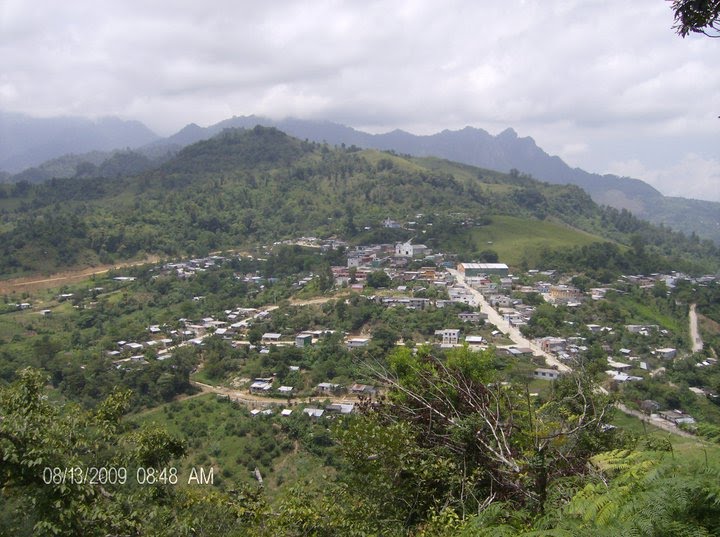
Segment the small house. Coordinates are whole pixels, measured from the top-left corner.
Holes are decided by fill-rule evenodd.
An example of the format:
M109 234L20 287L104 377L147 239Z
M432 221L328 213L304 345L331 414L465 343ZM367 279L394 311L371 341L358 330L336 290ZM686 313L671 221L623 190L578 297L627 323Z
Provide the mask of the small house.
M540 368L536 368L533 373L533 378L537 379L546 380L554 380L560 377L560 371L554 369Z
M279 342L282 336L280 333L265 333L262 335L261 342L264 344L275 344Z
M342 386L338 384L335 384L327 382L322 382L324 383L319 383L316 387L316 391L321 394L325 394L329 395L338 393L338 392L342 391Z
M299 348L303 348L312 344L312 334L305 332L303 332L296 335L295 340L295 347Z
M272 386L272 382L257 380L250 385L249 389L251 393L260 394L267 393L271 390Z

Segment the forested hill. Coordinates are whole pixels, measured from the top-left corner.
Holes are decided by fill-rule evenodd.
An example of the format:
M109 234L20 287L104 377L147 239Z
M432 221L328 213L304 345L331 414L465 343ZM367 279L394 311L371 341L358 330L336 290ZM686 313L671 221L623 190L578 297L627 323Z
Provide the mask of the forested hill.
M500 217L513 217L515 238L543 227L558 237L537 247L534 259L515 251L516 259L535 262L550 249L565 251L570 247L605 240L613 241L614 252L619 256L630 243L636 252L647 254L638 269L687 268L695 261L697 270L717 270L718 250L711 244L641 222L627 212L600 208L577 186L543 184L519 173L503 174L437 159L423 159L349 147L332 148L326 145L295 139L273 128L257 127L249 130L227 130L212 139L189 146L157 168L132 177L56 179L36 186L25 183L0 186L0 275L53 270L66 266L113 262L149 254L177 256L272 242L308 234L324 237L334 235L353 241L389 242L397 238L411 238L412 233L382 229L379 222L388 217L408 222L423 214L422 241L438 249L450 249L468 256L486 247L475 232L485 226L500 226ZM656 261L665 256L662 268Z

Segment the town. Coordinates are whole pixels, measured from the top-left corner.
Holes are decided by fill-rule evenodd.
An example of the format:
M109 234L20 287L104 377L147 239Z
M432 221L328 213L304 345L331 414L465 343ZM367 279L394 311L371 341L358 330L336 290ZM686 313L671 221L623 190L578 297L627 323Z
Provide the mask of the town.
M133 269L132 275L112 273L104 283L74 292L63 292L37 306L26 300L13 306L44 318L61 315L70 302L75 310L91 310L108 297L127 296L139 280L192 282L202 275L225 273L244 294L235 306L212 311L212 288L197 287L196 295L179 297L204 315L152 320L139 335L137 328L112 341L105 337L102 352L115 370L138 370L153 362L165 362L178 352L192 352L199 358L191 376L196 388L217 393L251 407L252 415L289 414L298 409L314 419L353 412L357 403L382 396L386 388L361 365L367 358L400 346L414 350L427 345L440 351L465 347L476 352L492 349L508 368L521 373L514 378L525 378L533 396L541 396L548 383L578 367L595 372L604 391L618 393L624 410L643 413L659 427L692 426L696 421L676 396L657 401L628 385L648 381L673 385L666 373L671 363L689 362L700 380L704 368L717 368L717 356L703 355L693 306L668 298L677 287L716 285L717 276L692 278L682 273L626 275L599 287L581 275L549 270L512 271L505 263L464 261L449 252L435 252L416 241L350 246L341 240L305 237L264 247L264 257L291 247L316 257L332 251L346 264L330 266L329 275L303 271L283 278L257 270L267 258L227 253ZM619 307L630 296L667 305L670 299L678 317L688 319L682 326L659 314L628 314ZM717 387L697 382L687 388L698 398L718 402ZM328 357L319 361L312 353L325 346ZM205 348L219 348L213 362ZM349 311L362 311L360 318L349 320ZM387 218L382 226L392 228L398 223ZM259 304L272 295L274 303ZM319 287L322 277L333 279Z

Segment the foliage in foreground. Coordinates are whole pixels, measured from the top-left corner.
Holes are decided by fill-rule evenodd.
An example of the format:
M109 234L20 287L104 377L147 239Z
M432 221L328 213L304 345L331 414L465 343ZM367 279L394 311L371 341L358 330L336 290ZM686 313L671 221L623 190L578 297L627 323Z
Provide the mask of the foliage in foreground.
M0 512L0 533L13 535L248 536L418 535L424 537L466 535L580 536L613 535L717 535L720 531L720 471L716 461L687 462L674 454L667 442L607 452L608 437L617 445L633 445L633 439L603 432L603 398L579 391L576 383L559 384L552 399L535 403L494 381L493 354L457 350L442 363L427 352L415 357L401 349L390 357L386 374L394 385L389 401L332 427L342 456L337 478L319 486L308 483L286 491L271 505L260 488L242 488L226 493L211 487L158 484L141 486L133 482L136 467L161 469L185 453L184 442L156 426L131 430L121 418L128 405L128 393L116 392L93 412L51 403L44 394L46 380L38 371L24 370L16 382L0 391L0 480L3 503ZM78 467L128 467L130 479L124 484L54 483L43 478L44 469Z

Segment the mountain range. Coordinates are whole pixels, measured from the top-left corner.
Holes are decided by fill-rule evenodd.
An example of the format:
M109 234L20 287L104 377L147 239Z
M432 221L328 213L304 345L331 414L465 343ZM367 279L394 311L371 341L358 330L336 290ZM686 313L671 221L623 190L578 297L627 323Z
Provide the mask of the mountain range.
M355 244L385 243L416 238L436 251L448 251L468 259L500 258L516 266L559 267L583 267L604 283L623 272L644 273L671 269L699 273L715 272L720 264L718 248L709 241L699 241L637 219L628 212L599 206L577 185L549 184L519 173L506 174L434 157L415 157L353 146L336 146L294 138L275 128L256 126L251 129L225 129L214 137L191 144L150 170L111 177L91 174L36 183L0 184L0 214L4 215L0 238L0 275L27 274L112 263L150 255L168 258L203 255L213 251L256 247L304 236L337 237ZM405 229L386 228L381 224L387 217L405 222Z
M94 121L76 118L34 119L19 115L2 113L0 117L0 169L16 175L5 174L4 180L37 182L56 177L69 177L77 174L79 165L89 162L97 168L83 167L84 172L123 175L123 162L132 162L128 167L132 174L155 167L184 147L209 138L229 128L251 128L256 125L273 126L297 138L334 145L343 145L392 151L413 156L433 156L502 172L516 171L549 183L578 185L589 193L595 202L620 209L626 209L641 218L720 243L720 203L664 196L654 188L641 180L610 175L601 175L570 167L558 157L547 154L529 137L521 137L511 128L495 136L481 129L470 127L455 131L447 130L431 135L416 135L399 130L381 134L369 134L334 122L293 119L276 120L255 116L234 117L207 127L190 124L169 137L159 138L140 122L109 119ZM23 167L36 166L18 173ZM118 148L128 148L118 153Z

